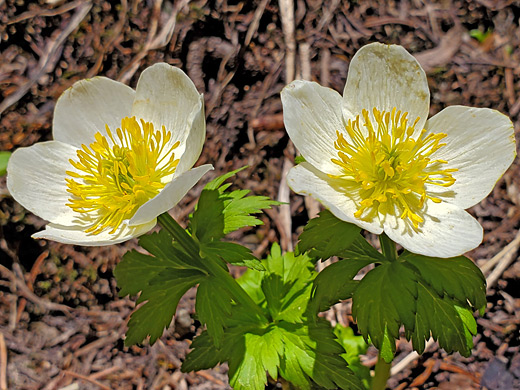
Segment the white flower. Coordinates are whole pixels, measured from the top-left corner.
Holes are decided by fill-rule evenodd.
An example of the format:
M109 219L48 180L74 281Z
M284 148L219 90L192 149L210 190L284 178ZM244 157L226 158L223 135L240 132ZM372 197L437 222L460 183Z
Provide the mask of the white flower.
M290 137L306 161L291 169L288 175L289 186L297 193L311 196L317 199L339 219L355 224L375 234L385 233L393 240L412 252L429 256L450 257L459 255L478 246L482 240L482 227L465 209L475 205L489 194L498 180L516 157L513 125L509 118L495 110L457 106L448 107L427 121L429 109L429 92L425 73L415 59L401 46L374 43L361 48L351 61L343 97L332 89L322 87L313 82L295 81L282 90L285 127Z
M190 79L179 69L163 63L154 65L143 71L135 91L123 84L101 76L77 82L57 100L53 122L53 141L44 142L16 150L11 157L8 166L7 186L13 197L28 210L50 222L44 231L36 233L33 237L80 245L107 245L121 242L145 233L155 226L157 216L173 207L198 181L213 166L207 165L192 168L200 155L205 137L205 124L203 99Z

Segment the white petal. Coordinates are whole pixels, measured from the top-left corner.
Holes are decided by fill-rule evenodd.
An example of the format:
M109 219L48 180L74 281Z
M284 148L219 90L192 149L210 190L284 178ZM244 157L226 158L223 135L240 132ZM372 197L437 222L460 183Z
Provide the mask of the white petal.
M337 139L336 130L344 134L344 119L342 109L342 98L335 90L323 87L316 83L312 82L297 80L288 85L282 90L281 95L285 128L291 139L304 158L315 167L324 172L335 174L340 173L338 167L331 162L331 158L338 158L334 148L334 143Z
M444 202L439 204L429 201L426 214L424 216L424 222L420 228L420 232L413 231L405 221L398 217L387 216L384 227L384 231L390 239L400 244L406 249L414 253L435 257L447 258L461 255L475 248L482 242L483 234L482 228L476 219L459 207Z
M199 156L205 136L205 124L203 110L203 99L190 79L182 70L164 63L158 63L143 71L137 84L135 100L132 109L132 114L148 122L152 122L158 131L163 125L167 130L172 132L172 143L180 141L180 146L176 150L176 155L180 156L188 148L186 161L181 160L179 172L193 165Z
M313 167L310 163L303 162L292 168L287 175L287 181L290 188L295 192L302 195L307 195L312 197L320 202L338 218L344 221L355 224L364 229L376 234L381 234L383 230L378 220L371 223L363 221L353 216L357 210L357 207L353 200L347 196L344 192L334 186L333 181L327 175Z
M192 123L190 130L184 145L184 152L180 161L177 167L177 173L182 173L192 168L198 159L201 153L206 136L206 124L204 110L204 100L201 94L199 98L200 102L200 109L195 109L192 114L188 119L188 123Z
M421 118L416 128L422 129L429 113L429 91L425 73L415 58L402 47L397 45L389 45L378 43L372 43L361 48L355 55L350 64L343 96L345 108L350 112L356 115L361 114L363 108L371 112L374 107L380 110L390 111L395 107L403 112L408 112L409 123L413 123L417 117Z
M8 165L7 187L13 198L28 210L46 220L58 224L72 226L75 215L72 209L66 205L70 194L66 191L67 187L66 180L66 171L73 169L68 159L76 157L76 148L68 144L56 141L49 141L36 144L30 147L17 149L10 158Z
M187 171L176 177L168 184L164 188L158 195L141 206L129 222L129 225L137 225L145 222L173 208L200 179L204 174L213 169L212 165L206 164Z
M444 196L447 201L464 209L471 207L483 199L491 192L497 181L512 163L516 155L516 147L513 124L509 118L497 111L484 108L474 108L459 106L452 106L445 109L430 119L427 123L427 129L434 133L445 133L448 135L441 141L447 145L438 150L431 158L436 159L441 159L449 162L442 167L459 169L452 174L456 181L452 186L440 189L439 186L431 185L427 189L432 192L445 190L452 191Z
M112 131L121 126L121 119L125 117L130 116L135 93L131 88L119 82L103 77L95 77L95 78L78 81L70 88L65 91L57 101L54 113L53 126L53 139L71 144L79 148L83 144L89 145L94 140L94 136L98 131L106 135L105 126L106 124Z
M123 242L135 237L141 236L153 228L156 224L156 218L141 225L131 226L122 225L118 232L110 234L108 230L95 235L91 234L87 234L79 228L69 227L53 224L48 224L44 230L32 235L33 238L46 239L68 244L88 246L102 246L115 244Z

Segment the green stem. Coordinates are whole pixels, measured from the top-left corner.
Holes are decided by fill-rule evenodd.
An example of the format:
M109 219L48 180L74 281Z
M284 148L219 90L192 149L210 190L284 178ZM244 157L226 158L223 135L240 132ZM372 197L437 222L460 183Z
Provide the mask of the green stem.
M174 218L167 213L164 213L158 216L158 223L179 243L188 254L197 258L200 258L199 251L196 243L186 230L180 226Z
M256 313L259 317L267 322L267 318L262 310L242 288L228 272L213 260L209 258L201 259L198 245L185 229L183 229L168 213L164 213L158 216L158 222L182 247L189 255L200 260L211 274L225 283L229 291L237 302L249 308L251 311Z
M385 257L386 258L391 261L396 261L398 257L395 243L385 234L384 233L379 236L379 237L382 253Z
M375 376L373 377L371 386L370 390L385 390L387 381L390 375L391 363L386 363L379 352L378 360L375 369Z

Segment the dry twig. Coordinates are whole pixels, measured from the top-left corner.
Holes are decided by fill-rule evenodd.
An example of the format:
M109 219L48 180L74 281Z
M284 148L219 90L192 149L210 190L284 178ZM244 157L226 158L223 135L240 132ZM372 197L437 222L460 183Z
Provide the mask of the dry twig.
M77 6L77 10L64 30L58 35L56 39L51 38L46 46L38 64L36 71L32 72L28 81L24 84L15 92L11 95L5 98L0 104L0 115L9 107L23 97L31 88L43 75L52 71L60 57L63 45L68 36L76 29L88 13L92 6L92 2L82 2Z
M7 390L7 350L4 337L2 333L0 333L0 390Z

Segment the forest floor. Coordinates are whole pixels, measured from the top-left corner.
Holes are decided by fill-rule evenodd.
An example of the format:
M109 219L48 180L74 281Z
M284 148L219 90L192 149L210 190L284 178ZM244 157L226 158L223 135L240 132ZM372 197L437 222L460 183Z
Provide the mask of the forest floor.
M52 110L59 95L76 81L102 74L134 87L142 70L159 61L183 68L206 99L207 139L198 164L211 163L216 167L171 212L182 223L192 210L204 183L222 173L247 165L236 177L233 186L276 199L286 196L282 180L296 153L284 129L279 91L294 78L313 80L342 92L353 53L365 44L375 41L400 44L414 54L426 71L431 92L431 115L452 104L493 108L509 115L520 132L520 3L510 0L381 1L269 0L243 1L131 0L114 1L0 0L0 150L10 150L51 139ZM138 389L227 389L226 365L195 373L181 373L180 365L201 325L194 317L194 291L189 291L181 301L174 322L155 345L125 347L123 343L127 321L135 305L135 297L118 297L113 269L127 250L136 246L135 240L116 246L87 248L31 239L31 234L43 228L45 222L23 209L8 194L4 178L0 178L0 387L19 390ZM460 390L486 388L492 390L520 389L520 262L516 262L520 243L520 166L516 160L486 200L469 210L485 228L484 244L467 255L482 268L488 279L488 306L485 314L477 319L478 331L472 356L448 355L433 344L423 356L413 360L389 379L388 388ZM277 207L260 216L265 225L235 234L232 239L250 246L257 256L264 256L276 240L289 250L309 217L316 213L316 204L290 193L290 219ZM353 324L348 301L326 315L334 323ZM396 363L410 355L411 346L405 341L399 342ZM364 361L373 368L375 351L370 349ZM294 7L294 17L283 7Z

